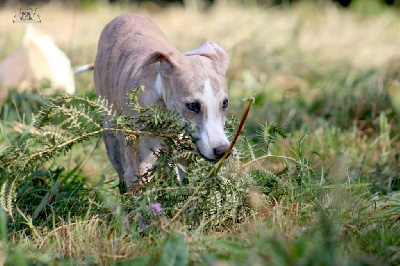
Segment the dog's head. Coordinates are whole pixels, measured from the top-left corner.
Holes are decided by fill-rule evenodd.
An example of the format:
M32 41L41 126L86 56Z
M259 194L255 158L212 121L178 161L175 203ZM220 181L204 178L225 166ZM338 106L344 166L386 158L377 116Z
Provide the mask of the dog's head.
M158 92L164 101L168 109L175 110L183 116L193 122L195 129L194 137L199 139L196 143L200 152L207 158L213 160L217 159L223 156L230 144L224 132L224 126L228 104L228 88L225 77L227 66L228 57L224 50L213 42L207 42L196 49L183 54L174 52L159 52L152 56L152 60L160 62L159 74L155 86Z

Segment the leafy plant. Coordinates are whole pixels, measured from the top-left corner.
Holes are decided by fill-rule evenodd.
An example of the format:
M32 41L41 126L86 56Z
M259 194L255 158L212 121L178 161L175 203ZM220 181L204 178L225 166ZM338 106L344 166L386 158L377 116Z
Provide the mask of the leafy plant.
M193 225L199 224L202 219L208 219L211 226L231 218L242 208L246 209L246 190L243 184L249 181L239 179L231 180L223 171L217 175L214 163L204 159L194 147L190 123L172 111L160 109L154 105L144 109L138 103L137 95L143 91L144 87L139 87L128 94L131 109L140 113L134 117L115 114L106 100L102 99L91 100L86 97L70 95L61 95L53 99L47 98L48 103L33 119L33 124L24 131L24 140L18 146L10 145L0 149L0 165L2 185L0 201L3 208L13 218L15 211L15 201L22 184L30 185L25 181L27 177L38 173L43 166L57 157L69 151L73 145L86 141L92 138L99 138L103 132L108 131L115 133L122 133L130 142L133 148L142 136L155 136L164 139L161 149L154 152L158 159L154 167L140 177L135 190L127 192L132 196L125 198L125 209L135 211L140 210L143 217L151 218L147 208L153 204L161 204L164 214L172 217L181 212L185 208L184 219L186 223ZM33 213L33 218L37 217L43 209L48 199L52 197L62 184L57 179ZM187 177L182 180L178 179L177 171L183 171ZM108 123L114 127L104 127L104 117ZM59 176L60 171L56 170L55 175ZM193 193L197 194L193 201ZM230 159L235 161L235 155Z

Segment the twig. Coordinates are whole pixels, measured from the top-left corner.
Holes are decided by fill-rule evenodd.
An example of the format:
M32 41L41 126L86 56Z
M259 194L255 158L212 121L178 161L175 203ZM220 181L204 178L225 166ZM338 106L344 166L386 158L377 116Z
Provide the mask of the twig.
M136 130L135 131L131 130L120 129L110 128L102 128L102 129L88 133L67 141L56 146L52 147L49 148L31 155L26 159L31 160L37 157L39 157L43 155L62 148L74 143L85 139L96 135L105 131L118 132L129 134L140 135L147 135L154 136L162 138L165 138L177 141L182 141L182 140L176 137L172 137L167 135L151 132L147 132ZM195 145L190 142L186 142L193 145Z
M254 103L254 98L252 97L247 99L247 106L243 114L237 131L228 149L225 153L223 157L217 162L216 167L217 165L216 173L218 173L222 166L222 165L226 159L230 154L240 134L251 108L253 101Z

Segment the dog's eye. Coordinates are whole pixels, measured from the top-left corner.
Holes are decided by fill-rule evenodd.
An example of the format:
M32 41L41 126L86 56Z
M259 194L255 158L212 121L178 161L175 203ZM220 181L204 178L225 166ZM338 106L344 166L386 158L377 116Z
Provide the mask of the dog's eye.
M228 99L225 99L223 102L222 107L225 111L228 107L229 103Z
M191 103L187 103L186 105L188 109L196 113L199 113L200 111L200 103L198 102L193 102Z

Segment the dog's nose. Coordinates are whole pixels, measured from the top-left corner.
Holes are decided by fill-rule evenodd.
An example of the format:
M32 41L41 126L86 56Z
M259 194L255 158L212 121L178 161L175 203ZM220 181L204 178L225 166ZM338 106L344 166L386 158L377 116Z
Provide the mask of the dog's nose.
M225 153L229 147L229 144L224 144L222 145L221 145L213 149L214 154L217 159L222 157Z

